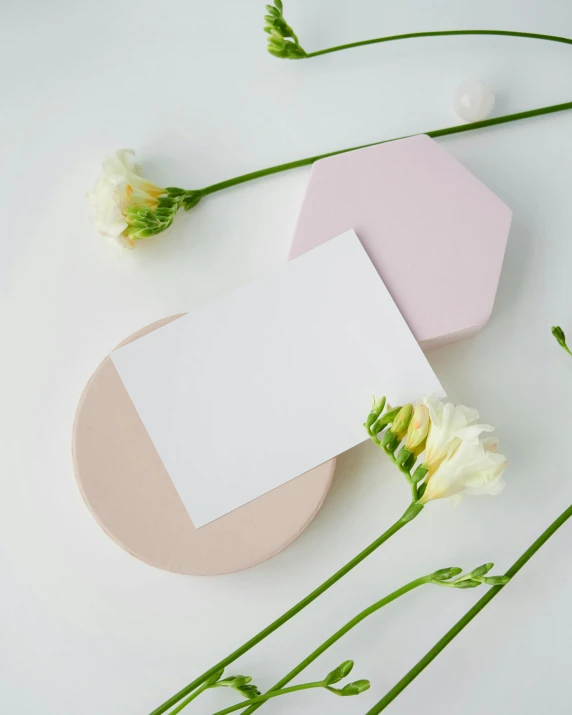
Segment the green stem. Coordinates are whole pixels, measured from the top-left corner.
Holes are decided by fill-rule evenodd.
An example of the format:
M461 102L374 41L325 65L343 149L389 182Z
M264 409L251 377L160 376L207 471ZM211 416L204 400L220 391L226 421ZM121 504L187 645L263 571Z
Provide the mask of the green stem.
M202 196L211 194L233 186L270 175L313 164L317 160L377 145L415 136L415 134L380 141L317 155L263 169L235 177L206 187L196 192ZM434 138L471 131L482 128L572 109L572 102L543 107L522 112L504 115L480 121L424 132L428 136Z
M348 632L366 618L388 604L412 590L427 583L430 577L426 576L417 579L394 591L362 611L349 621L296 666L272 687L266 694L281 690L289 682ZM253 702L244 715L249 715L259 708L264 703L256 704Z
M197 697L203 692L210 687L209 683L205 682L185 699L179 703L179 705L170 712L169 715L175 715L181 711L193 700Z
M225 709L216 712L214 715L226 715L237 710L253 705L259 706L268 699L292 693L297 691L315 688L321 688L325 687L323 682L313 682L294 686L282 690L269 692L246 701L238 703Z
M438 31L409 33L383 37L346 44L320 50L315 52L307 53L306 58L314 57L342 50L369 45L408 39L412 39L426 37L476 35L483 35L504 36L534 39L567 44L572 45L572 39L564 37L543 34L513 31L493 30L451 30L447 31Z
M494 586L471 608L467 612L418 662L381 700L368 711L365 715L376 715L384 710L429 664L502 589L504 586ZM572 504L551 524L508 570L505 575L512 578L532 557L543 545L572 515Z
M421 510L421 506L416 510L410 505L405 514L368 546L304 598L252 638L213 666L153 711L150 715L161 715L186 696L217 671L227 666L253 647L284 624L316 599L366 558L416 516Z

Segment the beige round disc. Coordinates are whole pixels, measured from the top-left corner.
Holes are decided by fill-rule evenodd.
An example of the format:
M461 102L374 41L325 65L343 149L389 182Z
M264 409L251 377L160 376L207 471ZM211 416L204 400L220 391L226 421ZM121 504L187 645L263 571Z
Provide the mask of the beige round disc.
M81 396L76 415L73 434L73 455L76 477L86 504L105 532L127 551L148 564L172 572L197 575L214 575L238 571L255 565L277 554L299 536L317 513L330 487L336 460L327 462L199 529L195 528L109 356L97 368ZM131 342L181 316L171 316L147 326L125 340L122 345Z

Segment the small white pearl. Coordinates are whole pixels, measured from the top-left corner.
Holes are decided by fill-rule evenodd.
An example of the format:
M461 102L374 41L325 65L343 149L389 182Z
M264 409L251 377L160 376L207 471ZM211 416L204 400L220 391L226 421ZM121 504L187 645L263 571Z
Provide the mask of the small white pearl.
M462 119L468 122L473 122L483 120L490 116L494 107L495 99L493 91L488 85L481 81L475 80L471 80L460 85L455 91L453 95L453 107L456 114Z

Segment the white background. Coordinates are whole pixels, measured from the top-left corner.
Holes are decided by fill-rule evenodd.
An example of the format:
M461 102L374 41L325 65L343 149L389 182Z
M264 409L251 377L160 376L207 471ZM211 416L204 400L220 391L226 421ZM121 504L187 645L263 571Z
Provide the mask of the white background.
M0 577L0 707L24 714L143 715L308 592L371 540L400 514L409 498L404 484L370 443L340 457L332 490L315 521L285 553L249 571L216 579L181 577L149 568L114 546L88 514L75 485L70 456L71 425L78 396L98 361L121 339L152 320L192 308L284 262L309 171L304 169L206 198L167 233L130 251L117 249L94 233L83 198L97 175L102 155L124 145L135 147L153 181L194 188L265 166L320 152L456 123L449 102L456 85L474 76L490 82L497 95L497 114L572 100L572 47L505 38L440 38L375 46L301 62L280 61L265 53L262 1L225 2L100 0L92 2L4 2L0 11L2 258ZM490 323L478 337L431 352L430 361L453 399L477 406L485 419L496 425L510 463L507 491L498 498L467 499L456 509L438 502L323 597L236 665L265 689L357 610L416 575L454 563L470 567L491 559L502 572L572 500L569 464L572 363L549 335L555 321L572 330L570 283L572 252L572 114L567 113L442 140L443 145L512 206L514 219L496 305ZM505 713L568 713L572 582L570 574L572 524L568 524L388 710L393 713ZM425 588L390 606L338 644L308 670L308 678L320 677L344 658L356 659L356 677L370 677L373 689L358 698L338 700L323 692L294 695L266 706L268 713L365 713L483 592ZM493 27L572 35L572 4L553 0L401 2L289 0L286 14L308 50L378 35L422 30ZM205 715L233 701L228 692L210 692L194 710Z

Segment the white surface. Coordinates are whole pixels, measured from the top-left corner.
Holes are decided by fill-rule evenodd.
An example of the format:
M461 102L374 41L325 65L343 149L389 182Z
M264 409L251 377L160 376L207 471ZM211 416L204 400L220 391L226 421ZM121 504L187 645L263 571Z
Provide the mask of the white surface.
M197 529L365 441L363 422L371 402L372 386L383 382L383 391L392 406L417 401L425 394L445 395L436 376L352 229L258 279L113 352L111 358L194 524Z
M82 196L93 185L103 153L125 145L136 148L151 179L192 187L321 151L456 123L449 103L453 91L465 78L480 77L496 91L498 114L572 100L572 47L506 38L439 38L368 47L304 62L281 62L264 53L263 2L207 3L196 0L78 2L3 2L0 10L2 258L0 262L2 302L0 569L0 708L26 714L144 715L214 660L231 650L309 591L371 540L401 513L409 497L405 484L370 443L359 446L339 460L333 487L315 521L287 551L250 571L218 578L185 578L151 569L122 551L100 530L83 505L72 474L69 437L79 392L101 358L127 335L155 319L192 308L284 262L308 174L306 169L261 181L205 199L159 240L120 252L94 234ZM442 140L441 144L495 191L515 212L497 300L490 323L476 338L436 350L428 357L452 399L474 405L496 427L509 460L508 487L500 497L467 499L456 509L437 503L281 631L242 658L236 670L253 674L262 688L271 684L351 614L389 590L427 570L456 563L470 567L492 558L503 571L572 500L569 454L572 362L549 336L550 324L559 323L571 333L572 114L561 114ZM572 523L568 523L508 586L389 709L395 715L426 713L480 715L484 712L565 715L569 712ZM346 638L309 669L308 677L320 676L347 656L356 659L356 677L371 677L373 689L355 699L336 699L318 691L266 706L261 712L363 715L483 592L429 588L398 601ZM555 0L359 2L289 0L287 15L308 50L383 33L463 27L517 28L572 36L572 4ZM207 715L233 698L219 689L193 711Z

